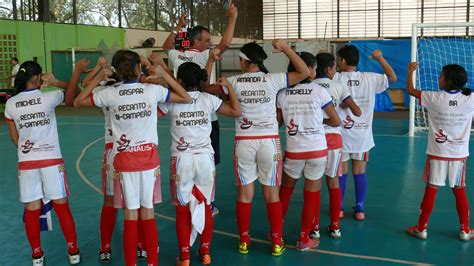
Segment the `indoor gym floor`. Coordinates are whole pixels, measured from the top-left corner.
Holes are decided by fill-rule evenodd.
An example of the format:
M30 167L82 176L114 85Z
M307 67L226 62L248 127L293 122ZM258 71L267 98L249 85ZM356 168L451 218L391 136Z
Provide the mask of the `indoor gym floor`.
M368 167L368 193L366 203L366 220L362 222L353 219L351 213L346 211L346 216L341 222L343 239L333 240L322 230L321 243L317 250L298 252L294 248L299 232L302 203L302 181L298 186L293 196L284 226L284 238L290 248L280 257L271 257L269 244L265 237L269 227L262 195L258 185L252 210L251 225L252 246L249 255L240 255L237 250L238 243L237 228L235 221L235 208L236 194L232 165L234 126L232 118L221 118L221 164L217 166L217 179L216 202L221 212L215 219L215 230L211 249L213 265L326 265L330 264L349 265L428 264L474 265L474 241L468 244L457 239L459 227L454 198L450 189L446 188L440 190L430 222L428 240L424 241L407 236L404 230L408 226L416 224L425 184L420 179L426 156L426 135L421 134L414 138L405 137L407 120L395 117L406 117L405 112L400 115L376 115L374 130L376 146L371 152ZM103 118L97 110L80 110L64 107L58 110L58 127L61 146L66 165L71 193L70 202L77 229L79 246L82 256L82 265L100 265L97 254L99 243L99 220L102 203L100 171L103 148ZM6 125L0 122L0 167L2 174L2 184L0 188L0 222L1 226L0 235L0 265L31 265L30 251L22 221L23 205L18 202L17 165L16 151L8 136ZM158 124L161 163L163 202L155 206L159 236L161 265L173 265L178 251L174 221L175 213L170 201L169 182L169 147L170 143L169 120L166 116ZM66 245L55 215L53 215L53 232L42 232L42 245L46 255L48 266L67 265ZM120 210L112 241L113 259L111 265L123 265L122 238L123 216ZM321 226L324 230L329 223L328 210L329 206L327 188L323 185L321 211ZM353 180L349 176L344 209L349 210L354 202ZM474 167L474 160L468 160L468 198L472 201L473 191L470 172ZM191 263L200 264L196 254ZM198 251L196 242L193 251ZM147 265L144 261L137 265Z

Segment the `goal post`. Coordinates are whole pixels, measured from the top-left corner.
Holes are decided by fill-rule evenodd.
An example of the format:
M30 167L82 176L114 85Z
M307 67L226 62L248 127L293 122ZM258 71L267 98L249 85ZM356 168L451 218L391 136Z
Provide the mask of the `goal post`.
M468 71L469 81L468 85L474 85L474 41L473 37L474 33L474 22L462 22L460 23L420 23L412 24L411 49L411 62L418 62L420 66L413 77L415 88L422 90L434 91L438 90L438 77L443 66L447 64L458 64L464 67ZM411 96L410 99L409 124L409 130L408 135L412 138L417 131L427 130L428 123L426 110L418 104L415 98Z

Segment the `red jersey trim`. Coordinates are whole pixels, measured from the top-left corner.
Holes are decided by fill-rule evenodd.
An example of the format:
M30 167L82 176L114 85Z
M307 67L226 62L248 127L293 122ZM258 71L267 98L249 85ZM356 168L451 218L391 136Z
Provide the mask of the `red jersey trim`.
M343 146L343 142L342 137L340 134L334 133L329 133L325 135L326 137L327 144L328 148L328 150L332 150L341 149Z
M159 107L157 107L157 109L158 113L162 116L165 116L167 114Z
M107 150L109 150L113 148L113 142L109 142L111 143L105 143L104 149Z
M420 92L418 99L419 101L419 105L422 106L422 92Z
M264 136L235 136L234 140L250 140L267 139L278 139L279 137L279 135L268 135Z
M328 155L328 151L326 150L319 150L319 151L299 152L290 152L286 151L285 153L285 157L289 159L296 160L303 160L320 158L325 157Z
M43 168L57 165L64 164L64 160L61 158L57 158L59 159L51 159L41 160L27 161L19 162L18 165L18 169L21 170L29 170Z
M428 154L428 158L429 160L433 160L450 161L463 161L467 159L467 157L459 158L449 158L437 156L431 155Z
M12 119L8 119L10 118L5 117L5 121L10 122L14 122L14 120Z
M133 151L126 151L119 152L115 155L113 164L116 171L121 172L133 172L144 171L154 169L160 165L160 161L158 153L158 147L154 144L144 144L135 147L127 148L128 149L133 149Z
M93 94L92 92L89 97L90 97L91 102L93 106L97 106L96 105L94 101Z

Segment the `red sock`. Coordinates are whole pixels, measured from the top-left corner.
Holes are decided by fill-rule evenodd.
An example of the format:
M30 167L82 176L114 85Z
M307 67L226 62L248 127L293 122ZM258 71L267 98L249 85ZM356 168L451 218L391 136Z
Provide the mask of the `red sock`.
M279 196L282 208L282 213L283 221L285 217L287 212L291 197L294 190L294 188L290 188L283 185L280 187Z
M240 242L243 242L250 243L250 234L249 236L250 223L251 209L252 203L246 203L237 201L236 212L236 216L239 233L240 238ZM281 216L280 219L281 221Z
M126 266L136 266L137 249L138 239L138 221L136 220L125 220L124 222L123 237L123 242L124 254L125 262Z
M41 209L35 210L29 210L25 209L25 229L27 237L28 240L32 250L32 256L35 258L41 257L43 254L43 252L41 248L40 235L40 223L39 218Z
M78 252L77 241L77 237L76 233L75 224L68 204L67 202L63 204L58 204L53 202L53 207L58 217L62 231L66 240L68 246L68 250L69 254L75 254Z
M314 211L315 209L313 224L313 230L319 230L320 216L320 191L318 191L317 194L314 204L315 204ZM339 216L339 213L338 214Z
M200 237L201 246L200 247L200 255L210 254L210 245L212 238L214 223L212 215L211 207L210 205L206 205L205 212L205 226L203 231Z
M425 193L420 208L420 214L418 224L418 230L422 231L423 230L427 228L428 221L434 206L435 201L436 197L437 189L427 185L425 189Z
M468 233L470 232L469 225L469 206L465 191L465 188L461 188L457 189L453 189L454 194L456 198L456 206L460 222L461 228L464 232Z
M138 242L137 247L140 249L145 250L144 235L143 222L139 216L137 225L138 227Z
M178 240L178 243L180 251L180 260L190 260L190 237L192 228L191 221L191 214L188 205L184 206L178 205L176 207L176 232Z
M116 216L117 210L116 208L104 205L102 208L100 220L100 229L101 249L102 253L106 251L110 252L111 250L110 245L114 228L116 220Z
M339 229L340 225L339 224L339 215L341 203L341 193L340 188L335 188L333 189L329 189L330 203L330 219L331 223L330 225L330 229L333 230Z
M312 228L315 214L319 212L317 208L319 204L315 203L318 201L320 195L320 191L315 192L311 192L304 189L304 201L301 220L301 229L300 234L299 241L305 242L305 243L309 241L309 233Z
M266 204L267 210L267 214L269 221L271 230L272 240L272 244L281 245L282 245L282 229L283 225L282 214L282 209L280 201L276 201L278 202L274 202L268 203Z
M157 266L158 264L158 246L159 248L158 239L158 233L156 227L155 219L153 218L154 219L142 220L141 224L144 237L144 245L147 252L147 258L148 266ZM140 232L140 227L139 230Z

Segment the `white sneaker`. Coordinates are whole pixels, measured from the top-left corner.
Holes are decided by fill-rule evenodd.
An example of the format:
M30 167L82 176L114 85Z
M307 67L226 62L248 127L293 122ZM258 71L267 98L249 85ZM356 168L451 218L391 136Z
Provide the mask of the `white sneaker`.
M471 230L467 233L463 231L465 230L461 230L459 235L459 239L463 241L468 241L472 238L474 238L474 229L468 229Z
M69 264L73 265L81 263L80 262L80 254L79 252L75 254L68 254L69 258Z
M318 230L314 230L309 233L309 237L314 240L316 239L320 239L320 231Z
M415 224L415 226L408 227L406 231L408 234L423 240L427 239L427 229L425 229L421 231L420 232Z
M44 264L45 257L43 253L43 256L42 256L38 258L33 258L32 261L32 265L35 266L43 266Z
M331 238L338 239L340 239L342 237L341 230L339 229L335 229L331 230L329 226L328 229L328 231Z

